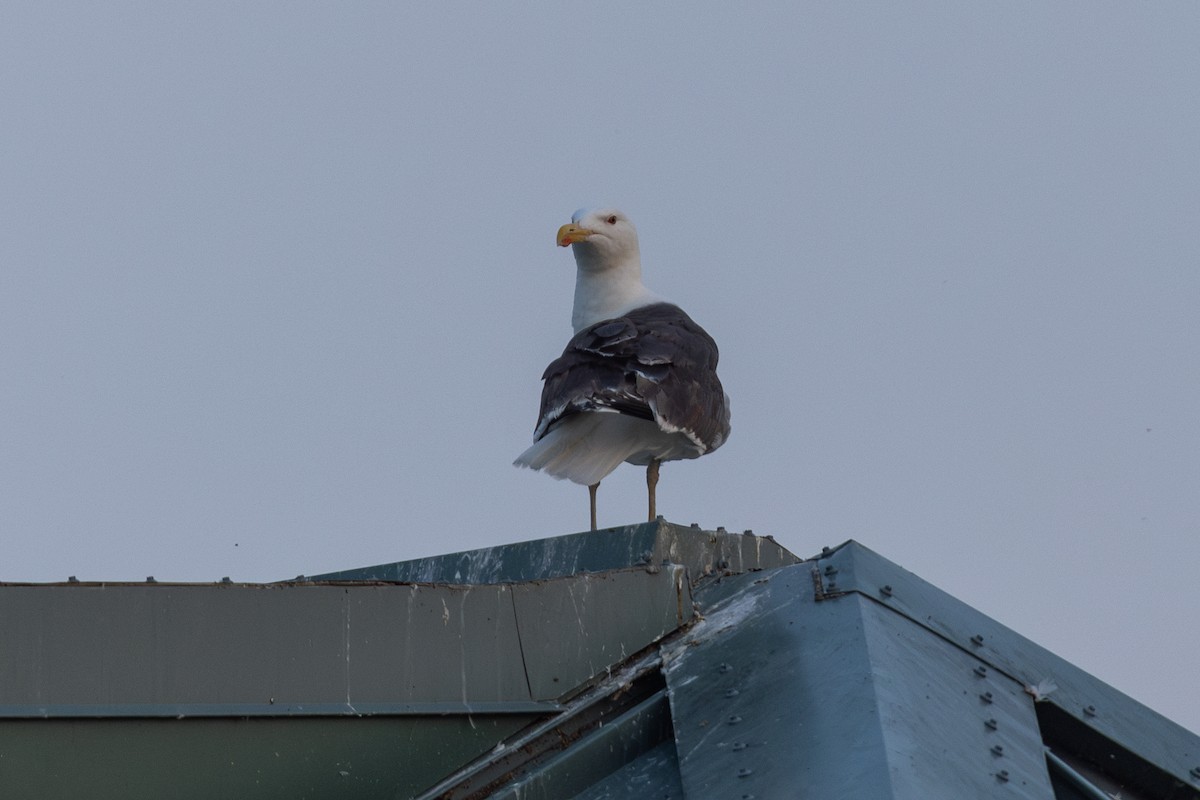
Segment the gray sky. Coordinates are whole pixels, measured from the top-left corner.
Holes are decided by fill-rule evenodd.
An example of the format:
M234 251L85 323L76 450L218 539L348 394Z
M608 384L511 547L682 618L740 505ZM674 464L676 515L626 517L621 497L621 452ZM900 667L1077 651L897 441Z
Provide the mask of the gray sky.
M731 441L711 458L664 465L658 507L671 521L768 532L802 556L853 537L1188 727L1200 730L1195 620L1200 617L1200 316L1200 5L1185 3L666 4L6 3L0 23L0 579L270 580L571 532L587 527L587 490L509 466L531 439L543 369L568 339L574 260L552 244L555 230L578 206L616 204L639 224L647 285L685 306L718 340L734 417ZM624 467L600 487L600 524L637 522L645 511L641 469Z

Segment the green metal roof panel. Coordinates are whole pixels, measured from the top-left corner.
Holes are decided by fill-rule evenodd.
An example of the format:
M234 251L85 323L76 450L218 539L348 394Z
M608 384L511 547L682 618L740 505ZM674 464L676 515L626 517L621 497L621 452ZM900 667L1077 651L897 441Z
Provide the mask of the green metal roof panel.
M317 708L356 713L356 704L456 704L460 709L483 703L495 711L515 700L525 712L531 707L511 587L272 585L221 585L125 584L121 585L9 586L0 588L0 636L7 653L0 675L0 713L11 715L61 715L79 713L91 705L120 705L167 714L181 708L236 707L274 714L309 713Z
M683 624L692 614L691 590L681 566L618 570L515 585L453 586L413 584L155 584L0 586L0 639L7 655L0 666L0 717L237 715L254 716L384 713L524 713L554 710L553 700ZM635 603L639 613L624 613Z
M154 719L56 719L31 721L0 718L0 796L8 800L131 799L210 800L217 798L269 798L280 800L390 800L410 797L531 722L534 716L458 716L394 717Z
M685 624L693 616L693 604L685 570L677 565L647 570L623 570L550 581L536 581L512 586L530 693L534 699L554 700Z

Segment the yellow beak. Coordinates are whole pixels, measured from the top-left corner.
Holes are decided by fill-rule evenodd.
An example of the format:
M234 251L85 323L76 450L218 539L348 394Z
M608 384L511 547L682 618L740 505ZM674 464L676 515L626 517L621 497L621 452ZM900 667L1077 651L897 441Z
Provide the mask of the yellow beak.
M566 247L576 242L584 240L594 233L592 230L581 227L573 223L569 223L560 227L557 233L556 242L558 246Z

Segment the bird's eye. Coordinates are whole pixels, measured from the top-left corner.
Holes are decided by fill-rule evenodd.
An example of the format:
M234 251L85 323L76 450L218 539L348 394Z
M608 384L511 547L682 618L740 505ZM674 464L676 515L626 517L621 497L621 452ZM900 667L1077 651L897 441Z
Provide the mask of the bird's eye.
M616 215L612 215L607 218L607 223L611 225L612 225L616 224L617 220L617 219Z

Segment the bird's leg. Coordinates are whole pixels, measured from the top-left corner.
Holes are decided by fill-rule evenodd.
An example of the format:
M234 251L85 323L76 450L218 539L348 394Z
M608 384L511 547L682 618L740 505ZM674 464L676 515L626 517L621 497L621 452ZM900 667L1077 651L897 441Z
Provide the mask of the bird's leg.
M646 477L648 492L649 516L649 521L653 522L656 518L656 487L659 477L660 460L653 458L647 466Z
M590 499L590 522L592 531L597 530L597 513L596 496L599 482L588 486Z

